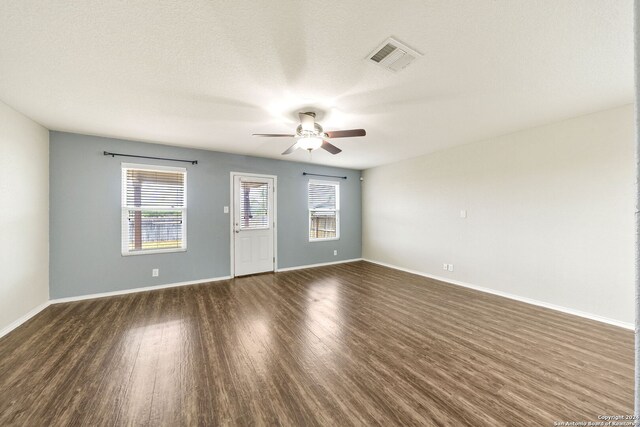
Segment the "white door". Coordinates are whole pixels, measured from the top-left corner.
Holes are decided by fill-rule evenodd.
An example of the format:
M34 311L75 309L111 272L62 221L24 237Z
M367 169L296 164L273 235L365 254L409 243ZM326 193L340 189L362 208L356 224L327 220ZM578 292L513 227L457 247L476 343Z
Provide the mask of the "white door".
M234 230L234 270L236 276L246 275L270 271L274 271L274 228L275 224L273 203L274 199L274 182L273 178L251 176L234 175L234 192L233 196L234 210L233 226Z

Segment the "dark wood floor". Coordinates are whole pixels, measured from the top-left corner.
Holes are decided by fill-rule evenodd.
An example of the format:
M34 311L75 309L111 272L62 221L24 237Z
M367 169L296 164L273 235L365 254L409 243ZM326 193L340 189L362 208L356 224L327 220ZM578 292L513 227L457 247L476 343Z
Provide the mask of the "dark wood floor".
M630 331L442 283L363 262L349 264L242 278L228 281L54 305L0 341L0 425L48 426L53 425L331 425L552 426L554 421L596 420L598 415L632 413L633 335Z

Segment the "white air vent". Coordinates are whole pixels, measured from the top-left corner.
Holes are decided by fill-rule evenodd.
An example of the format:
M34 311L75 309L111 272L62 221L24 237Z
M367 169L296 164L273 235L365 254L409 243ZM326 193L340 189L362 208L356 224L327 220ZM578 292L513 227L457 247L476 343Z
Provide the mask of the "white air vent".
M391 71L396 72L406 67L416 58L422 56L421 54L405 45L397 40L389 38L369 55L367 59Z

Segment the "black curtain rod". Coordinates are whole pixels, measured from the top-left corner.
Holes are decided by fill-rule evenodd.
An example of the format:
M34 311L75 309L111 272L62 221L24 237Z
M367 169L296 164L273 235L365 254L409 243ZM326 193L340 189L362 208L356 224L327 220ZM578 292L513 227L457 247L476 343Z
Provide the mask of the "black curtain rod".
M327 175L311 173L303 172L303 175L317 176L326 177L336 178L343 179L347 180L347 176L341 176Z
M115 153L105 151L102 153L106 156L111 156L113 157L118 156L129 157L149 159L162 160L180 162L190 163L194 165L198 164L198 160L186 160L169 158L155 157L150 156L132 155L127 154Z

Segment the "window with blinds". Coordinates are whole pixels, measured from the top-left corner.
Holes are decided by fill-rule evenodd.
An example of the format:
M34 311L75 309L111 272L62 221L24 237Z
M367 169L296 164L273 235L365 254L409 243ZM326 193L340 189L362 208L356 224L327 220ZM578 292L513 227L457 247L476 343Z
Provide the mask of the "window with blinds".
M240 202L240 222L239 227L244 230L257 229L268 229L270 224L269 219L269 205L268 207L269 185L265 182L261 182L241 181Z
M339 183L330 181L320 181L310 180L308 186L309 233L309 241L334 240L339 238L339 214L340 210L339 195Z
M122 164L122 255L180 251L186 250L186 169L180 168L126 164Z

